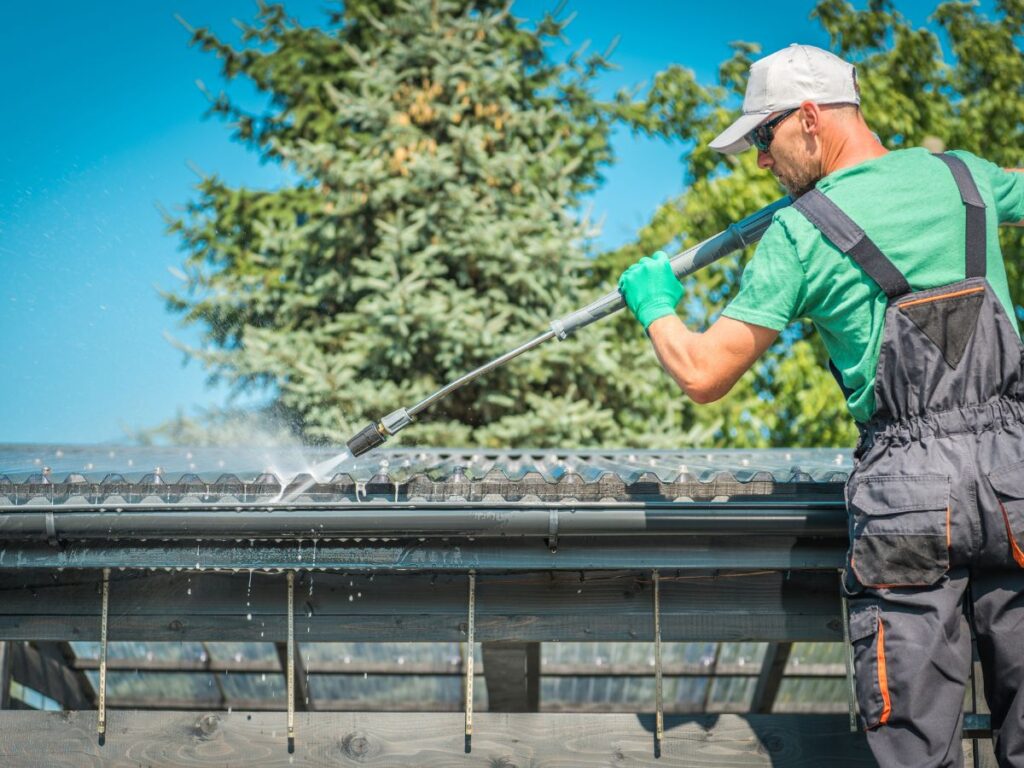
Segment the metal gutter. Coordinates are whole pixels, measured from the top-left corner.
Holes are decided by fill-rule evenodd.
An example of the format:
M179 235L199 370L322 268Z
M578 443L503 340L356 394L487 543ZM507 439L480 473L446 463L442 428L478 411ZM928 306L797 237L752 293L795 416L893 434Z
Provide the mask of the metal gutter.
M172 540L122 541L96 540L70 541L56 547L40 540L0 542L0 571L71 569L92 570L106 568L140 570L157 569L196 571L219 570L243 571L270 571L283 570L386 573L391 572L420 572L605 571L662 569L666 574L676 569L690 571L835 570L842 566L846 550L845 538L801 538L781 536L727 537L662 535L657 537L624 535L615 537L565 537L554 552L544 541L519 537L502 539L346 537L269 540Z
M246 505L224 506L176 504L97 509L92 505L24 506L0 511L0 539L61 539L230 538L373 536L398 537L493 537L512 536L535 537L641 535L790 536L846 536L847 520L842 501L743 501L716 502L514 503L397 503L369 502L353 505Z

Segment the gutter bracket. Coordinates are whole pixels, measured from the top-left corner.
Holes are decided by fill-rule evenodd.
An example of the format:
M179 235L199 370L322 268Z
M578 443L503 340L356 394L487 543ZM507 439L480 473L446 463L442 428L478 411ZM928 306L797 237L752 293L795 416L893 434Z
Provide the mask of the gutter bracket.
M551 553L554 554L557 552L558 544L558 510L552 507L549 511L548 537L546 539L546 543Z
M853 648L850 638L850 630L848 602L845 592L845 586L843 582L844 572L840 570L840 582L842 621L843 626L844 658L846 669L849 723L849 731L856 734L859 730L858 717L858 704L856 696L854 673Z
M61 548L61 543L57 537L54 512L51 510L47 510L44 515L46 535L46 540L49 545L56 548Z
M467 631L464 677L464 707L465 727L464 731L465 747L465 752L470 754L473 729L474 668L475 643L476 577L476 570L470 570L469 577Z
M287 741L289 754L293 754L295 749L295 656L296 650L294 628L294 589L295 573L292 569L287 574L287 649L286 654L287 722Z
M107 672L108 628L110 579L111 568L104 568L102 574L101 613L100 640L100 660L97 714L97 731L100 745L104 745L106 728L106 694Z
M662 743L664 739L663 673L662 666L660 595L660 575L658 570L653 570L652 575L652 582L654 638L655 680L655 707L656 711L655 734L655 757L660 757Z

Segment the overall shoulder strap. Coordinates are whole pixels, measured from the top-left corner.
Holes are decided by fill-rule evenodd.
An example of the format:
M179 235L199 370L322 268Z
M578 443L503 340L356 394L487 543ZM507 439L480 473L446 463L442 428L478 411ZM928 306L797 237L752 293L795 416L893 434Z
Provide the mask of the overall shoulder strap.
M972 175L963 160L953 155L943 153L934 155L947 165L955 180L966 212L966 263L965 274L966 278L977 277L984 277L986 273L986 233L985 206Z
M817 189L812 189L796 200L793 207L799 211L827 238L842 252L852 258L885 293L889 299L909 293L911 289L905 277L881 251L858 225L854 222L831 200Z

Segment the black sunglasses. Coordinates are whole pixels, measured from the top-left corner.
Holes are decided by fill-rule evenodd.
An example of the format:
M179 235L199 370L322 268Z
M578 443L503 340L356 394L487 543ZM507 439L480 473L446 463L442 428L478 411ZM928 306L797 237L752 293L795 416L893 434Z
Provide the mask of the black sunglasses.
M799 109L795 108L784 112L758 126L748 134L748 139L760 152L768 152L771 144L774 138L774 128Z

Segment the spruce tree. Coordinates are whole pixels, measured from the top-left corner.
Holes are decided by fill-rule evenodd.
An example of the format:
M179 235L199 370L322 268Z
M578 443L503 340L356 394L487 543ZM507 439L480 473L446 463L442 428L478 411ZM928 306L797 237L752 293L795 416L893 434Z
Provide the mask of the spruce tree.
M531 26L494 0L350 0L321 27L301 27L278 5L261 6L255 25L245 26L242 46L231 46L206 29L195 30L193 41L220 57L226 77L246 79L272 98L269 112L251 115L222 93L213 100L212 112L234 122L237 137L265 159L285 165L296 182L275 191L232 187L214 175L203 179L186 215L170 224L187 251L185 291L166 295L169 306L206 330L203 350L191 350L213 373L240 388L267 386L277 410L288 414L306 440L340 442L370 420L417 401L457 377L545 329L547 321L590 300L608 285L592 285L591 264L583 255L591 232L578 214L582 197L601 183L600 168L611 160L609 133L614 114L593 96L592 80L606 65L604 56L575 54L558 63L547 55L546 44L562 35L564 23L549 15ZM626 345L616 336L622 325L590 328L572 340L548 345L462 389L439 404L399 437L418 444L507 446L678 445L700 439L700 431L684 432L686 402L670 388L633 327Z

